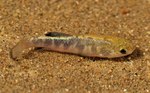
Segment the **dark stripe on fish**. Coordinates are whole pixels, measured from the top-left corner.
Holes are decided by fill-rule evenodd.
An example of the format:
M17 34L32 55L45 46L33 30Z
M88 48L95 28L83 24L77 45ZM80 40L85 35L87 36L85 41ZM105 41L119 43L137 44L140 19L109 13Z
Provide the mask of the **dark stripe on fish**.
M97 53L97 48L96 50L97 46L96 45L92 45L91 48L91 52L93 53Z
M68 49L69 47L77 42L77 39L73 38L70 39L65 41L64 42L64 49Z
M58 47L65 42L63 41L65 40L59 39L54 39L54 44L57 48Z
M50 39L45 39L44 44L46 46L51 46L52 45L52 41L54 40Z
M82 52L85 47L85 46L86 45L82 44L82 40L78 40L78 41L75 47L78 49L80 49L78 50Z

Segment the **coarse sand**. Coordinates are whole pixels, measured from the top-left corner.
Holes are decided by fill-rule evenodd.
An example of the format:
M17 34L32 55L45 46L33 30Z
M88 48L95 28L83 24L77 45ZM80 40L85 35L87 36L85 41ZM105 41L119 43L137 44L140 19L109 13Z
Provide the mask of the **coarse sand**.
M0 93L150 93L150 0L0 0ZM50 31L54 31L66 33L71 34L84 34L107 35L112 35L128 39L136 45L137 49L132 55L125 57L112 59L90 58L74 55L55 52L38 50L31 51L25 55L21 60L15 61L10 58L10 51L13 46L17 44L21 39L26 37L28 38L36 36L42 36L46 32Z

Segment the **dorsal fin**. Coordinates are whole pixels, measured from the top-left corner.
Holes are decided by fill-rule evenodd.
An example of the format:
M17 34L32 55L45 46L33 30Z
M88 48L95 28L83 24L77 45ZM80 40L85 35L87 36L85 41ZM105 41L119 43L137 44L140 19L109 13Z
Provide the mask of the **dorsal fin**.
M48 32L44 35L46 36L55 37L63 37L61 36L65 37L63 36L67 37L68 36L72 36L72 35L59 32Z

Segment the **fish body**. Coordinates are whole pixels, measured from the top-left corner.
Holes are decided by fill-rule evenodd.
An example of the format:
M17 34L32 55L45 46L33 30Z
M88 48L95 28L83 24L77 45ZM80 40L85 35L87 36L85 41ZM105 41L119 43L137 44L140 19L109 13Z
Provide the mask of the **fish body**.
M25 49L27 49L33 47L38 47L42 48L46 50L50 50L59 52L70 53L79 55L83 56L92 57L111 58L120 57L128 55L132 53L135 49L135 47L127 40L121 38L109 36L101 36L83 35L72 35L63 33L55 32L50 32L46 34L44 36L33 38L26 40L21 41L12 49L11 54L12 58L18 58L22 54L21 52Z

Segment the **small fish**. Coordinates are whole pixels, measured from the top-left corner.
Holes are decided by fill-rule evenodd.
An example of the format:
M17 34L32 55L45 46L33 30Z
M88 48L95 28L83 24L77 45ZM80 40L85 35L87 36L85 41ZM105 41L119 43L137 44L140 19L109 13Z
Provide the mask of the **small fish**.
M49 32L45 34L45 36L30 38L32 39L25 39L20 41L17 45L12 48L11 52L11 56L13 59L17 59L22 57L22 54L24 50L32 48L42 48L46 50L56 51L59 52L76 54L78 55L90 57L111 58L122 57L130 54L135 50L135 46L131 43L128 40L117 37L109 36L101 36L83 35L73 35L57 32Z

